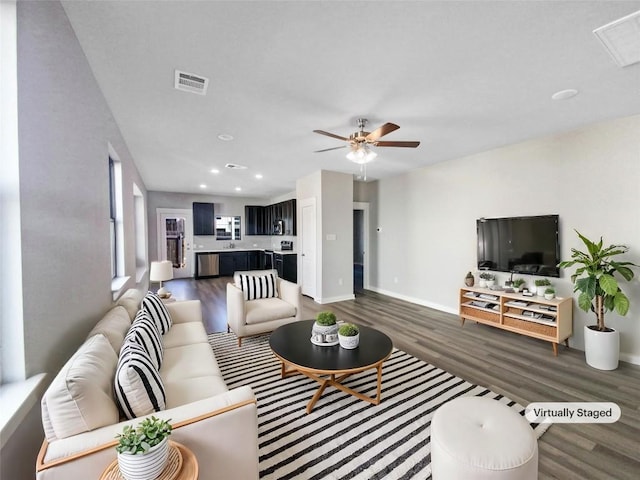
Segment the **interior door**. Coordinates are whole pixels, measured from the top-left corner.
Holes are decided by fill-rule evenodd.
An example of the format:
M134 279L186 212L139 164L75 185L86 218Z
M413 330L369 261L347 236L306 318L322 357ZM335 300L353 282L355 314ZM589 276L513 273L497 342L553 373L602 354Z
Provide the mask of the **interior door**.
M316 240L316 209L315 198L301 201L301 214L302 226L301 230L302 234L301 239L302 246L301 259L301 263L302 274L300 277L302 280L301 289L303 294L315 298L316 296Z
M193 244L193 217L192 210L188 209L157 209L158 251L158 260L170 260L173 265L173 274L174 278L181 278L193 276L194 272L193 266L194 258L192 246Z

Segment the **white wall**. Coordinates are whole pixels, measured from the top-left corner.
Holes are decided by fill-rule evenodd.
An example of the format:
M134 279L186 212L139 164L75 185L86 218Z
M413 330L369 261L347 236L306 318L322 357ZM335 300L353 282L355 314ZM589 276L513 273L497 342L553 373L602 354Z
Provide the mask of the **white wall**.
M632 247L628 259L640 264L640 116L633 116L437 164L402 175L358 187L356 200L372 202L373 214L370 227L372 260L371 281L374 289L451 312L457 312L457 294L467 271L476 269L476 218L491 217L560 214L561 257L568 260L571 248L581 246L573 228L591 238L604 237L605 243L623 243ZM607 324L621 331L621 358L640 364L640 280L623 286L631 300L631 309L626 318L608 313ZM583 350L583 325L594 323L592 316L578 309L574 302L574 332L570 345ZM552 279L560 297L573 295L569 274L563 271L561 279ZM499 279L506 280L507 274L498 274Z
M135 251L133 203L133 182L137 184L146 197L146 192L126 145L119 131L60 3L52 2L17 2L18 120L23 310L24 322L24 356L26 377L41 372L55 373L75 350L95 323L113 304L111 289L109 214L108 144L112 145L122 162L125 272L131 279L128 286L144 289L147 284L135 285ZM43 435L39 427L39 407L37 403L2 449L2 478L33 478L36 453ZM9 456L13 452L21 452L20 456Z

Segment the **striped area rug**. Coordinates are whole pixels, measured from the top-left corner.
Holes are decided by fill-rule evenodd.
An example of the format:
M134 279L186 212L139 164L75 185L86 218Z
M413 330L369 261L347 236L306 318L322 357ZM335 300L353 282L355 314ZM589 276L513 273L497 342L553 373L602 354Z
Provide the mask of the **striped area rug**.
M382 402L376 407L328 386L310 415L306 413L306 405L319 386L305 376L297 375L282 379L280 375L280 364L270 350L267 336L243 339L243 346L238 349L236 337L231 333L210 334L209 339L226 383L230 389L250 384L257 399L259 435L260 479L430 479L430 424L434 411L445 402L459 396L483 396L496 399L524 415L523 406L485 388L471 384L396 348L383 367ZM345 384L362 393L375 397L376 381L375 369L351 377ZM541 435L549 424L531 424L537 436Z

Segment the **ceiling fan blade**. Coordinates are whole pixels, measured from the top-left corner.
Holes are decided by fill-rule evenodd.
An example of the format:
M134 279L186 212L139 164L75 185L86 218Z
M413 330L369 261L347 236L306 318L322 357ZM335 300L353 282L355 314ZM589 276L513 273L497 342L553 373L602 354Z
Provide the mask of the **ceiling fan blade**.
M392 132L400 128L398 125L391 123L386 123L380 127L367 135L365 138L369 141L375 141L379 138Z
M327 136L341 140L346 141L350 140L349 139L345 137L340 136L332 133L320 130L313 130L313 132Z
M415 148L420 145L420 141L378 141L373 144L377 147L404 147Z
M317 153L329 151L339 149L345 148L348 146L344 145L342 146L329 148L316 151L313 153Z

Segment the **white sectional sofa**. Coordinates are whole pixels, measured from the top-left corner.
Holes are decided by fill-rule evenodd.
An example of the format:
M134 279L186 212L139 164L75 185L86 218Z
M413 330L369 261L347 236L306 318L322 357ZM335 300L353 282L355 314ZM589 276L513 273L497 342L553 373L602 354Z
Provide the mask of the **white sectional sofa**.
M200 301L183 301L166 304L172 320L172 327L162 338L163 357L159 371L166 395L166 409L152 413L158 418L169 419L174 428L170 438L193 451L198 462L200 480L258 479L258 460L256 400L249 386L228 390L223 380L202 322ZM42 399L42 409L45 438L36 464L37 480L66 480L74 478L97 479L116 457L115 437L128 424L137 425L144 416L131 420L124 419L114 396L114 379L120 349L140 305L142 293L131 289L98 323L81 346L53 380Z

